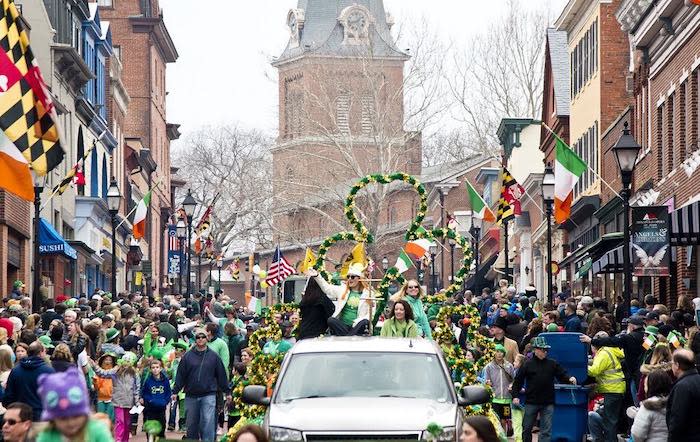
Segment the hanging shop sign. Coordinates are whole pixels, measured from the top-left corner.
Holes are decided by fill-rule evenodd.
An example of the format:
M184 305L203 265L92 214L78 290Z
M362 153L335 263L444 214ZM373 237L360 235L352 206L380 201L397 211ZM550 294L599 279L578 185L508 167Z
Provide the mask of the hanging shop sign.
M670 238L668 205L661 206L632 207L631 250L632 262L635 276L653 276L662 277L670 275Z

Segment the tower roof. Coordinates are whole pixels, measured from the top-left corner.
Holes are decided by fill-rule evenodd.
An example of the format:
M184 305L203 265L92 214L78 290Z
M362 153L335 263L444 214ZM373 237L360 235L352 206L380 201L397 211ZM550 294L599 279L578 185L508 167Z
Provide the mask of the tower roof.
M397 48L390 31L392 20L385 11L383 0L298 0L297 8L288 12L287 23L290 28L290 38L286 48L273 64L278 65L304 55L339 56L344 57L367 56L405 60L409 56ZM364 30L357 31L365 22L360 20L358 25L358 16L367 18L368 22ZM355 33L349 30L348 20L356 23Z

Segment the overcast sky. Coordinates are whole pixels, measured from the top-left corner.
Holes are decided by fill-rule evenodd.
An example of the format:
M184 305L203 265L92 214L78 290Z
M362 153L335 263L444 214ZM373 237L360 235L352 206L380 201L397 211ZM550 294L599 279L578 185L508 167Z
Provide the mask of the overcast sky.
M168 122L181 124L181 130L186 133L202 125L233 121L246 128L256 128L274 134L277 127L277 92L276 73L269 65L271 57L279 55L286 45L289 36L285 23L287 12L297 4L297 0L199 0L195 2L180 0L161 0L165 21L179 53L179 60L167 68L168 110ZM445 41L463 47L470 36L483 30L497 19L506 9L506 0L385 0L385 8L394 15L397 24L406 22L413 23L425 18ZM556 18L568 0L519 0L526 6L548 4Z

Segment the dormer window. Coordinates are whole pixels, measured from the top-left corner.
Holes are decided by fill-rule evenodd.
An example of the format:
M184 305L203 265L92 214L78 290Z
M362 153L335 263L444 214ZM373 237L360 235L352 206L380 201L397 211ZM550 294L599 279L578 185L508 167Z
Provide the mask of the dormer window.
M369 32L370 26L374 21L369 11L366 7L355 4L344 9L339 17L339 21L342 25L344 29L344 39L343 44L350 45L363 45L369 43Z

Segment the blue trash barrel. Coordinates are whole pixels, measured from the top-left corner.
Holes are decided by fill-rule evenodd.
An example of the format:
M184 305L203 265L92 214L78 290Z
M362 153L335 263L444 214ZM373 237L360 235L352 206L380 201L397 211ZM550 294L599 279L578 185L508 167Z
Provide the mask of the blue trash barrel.
M588 387L579 386L564 384L555 384L555 401L552 428L552 441L581 442L587 431L588 408L587 408L589 389Z
M579 384L583 383L587 377L588 355L586 344L581 343L579 339L580 333L564 332L552 332L550 333L542 333L538 336L544 337L547 342L551 347L548 352L548 358L556 360L560 365L566 369L570 376L574 376Z

